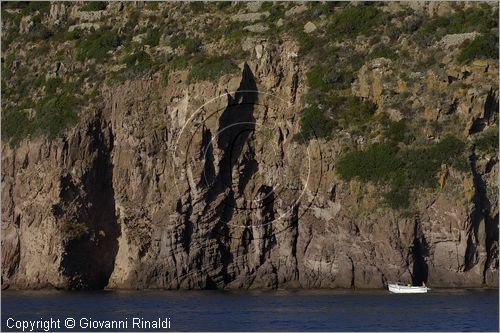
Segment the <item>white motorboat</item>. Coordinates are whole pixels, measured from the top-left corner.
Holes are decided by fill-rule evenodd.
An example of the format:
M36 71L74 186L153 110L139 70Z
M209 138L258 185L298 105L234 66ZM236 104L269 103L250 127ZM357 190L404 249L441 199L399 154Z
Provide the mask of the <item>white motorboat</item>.
M422 286L418 286L406 285L402 283L388 283L388 289L390 292L397 293L426 293L431 289L427 287L426 288L425 284Z

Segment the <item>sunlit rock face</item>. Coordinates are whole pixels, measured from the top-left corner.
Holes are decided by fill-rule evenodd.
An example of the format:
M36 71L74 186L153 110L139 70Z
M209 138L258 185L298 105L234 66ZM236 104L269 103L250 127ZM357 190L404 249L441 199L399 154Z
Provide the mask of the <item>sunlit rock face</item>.
M160 288L177 289L230 288L382 288L387 281L402 281L438 287L498 287L498 147L483 150L478 140L498 128L498 60L456 61L455 39L469 36L449 34L430 48L434 51L448 50L443 62L432 66L417 64L420 56L409 32L375 41L364 35L334 43L338 62L318 83L336 86L338 80L347 80L339 90L314 86L311 72L326 61L327 54L305 54L295 35L284 33L274 40L261 28L240 41L243 55L234 56L234 70L208 79L197 80L190 68L170 68L166 75L158 68L116 81L85 80L84 89L98 91L98 98L89 100L74 122L55 137L33 133L12 144L12 138L2 139L2 287L28 289L48 288L79 289L121 288L126 289ZM443 162L434 176L435 186L410 187L410 204L402 209L389 206L386 198L393 183L363 179L363 175L347 179L339 172L338 163L351 151L369 151L371 146L390 142L386 125L402 121L413 134L413 139L396 143L401 152L433 146L451 134L465 143L465 167ZM300 32L318 39L329 24L325 18L313 21L307 13L319 9L289 3L279 17L267 6L226 7L227 21L247 25L270 25L268 19L286 23L298 19ZM131 19L128 5L114 3L99 11L81 11L76 7L67 8L53 3L42 23L70 31ZM369 122L351 126L357 119L314 94L318 91L374 104ZM96 60L66 61L38 66L41 74L69 81ZM324 136L303 118L304 110L312 106L324 111L334 122L330 136ZM162 34L158 45L145 47L147 54L177 57L181 49L173 46L177 31ZM457 10L451 5L410 5L426 19L453 14ZM119 46L97 65L106 76L124 69ZM378 42L398 50L409 50L404 58L369 57ZM353 57L364 57L348 81L344 70ZM224 51L218 43L204 41L200 48L211 54ZM24 15L16 28L28 32L34 20ZM145 39L144 31L122 29L139 43ZM194 22L185 29L193 32L200 16L189 11L183 14ZM382 8L384 13L401 13L401 5L387 4ZM179 4L160 4L172 7L172 20L181 20ZM135 8L147 17L157 14L153 9ZM7 96L5 114L18 102ZM14 43L7 50L24 50L26 46ZM161 26L161 21L150 20L139 24ZM397 17L401 24L415 18ZM64 49L62 41L50 53ZM209 11L203 17L216 20Z

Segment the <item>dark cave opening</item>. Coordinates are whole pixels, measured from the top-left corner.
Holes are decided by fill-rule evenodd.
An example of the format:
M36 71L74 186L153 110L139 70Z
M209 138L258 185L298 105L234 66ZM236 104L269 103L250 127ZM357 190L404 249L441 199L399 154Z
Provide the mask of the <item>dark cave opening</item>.
M412 285L416 286L420 286L424 283L427 283L428 275L428 269L426 261L425 262L426 251L422 241L415 237L412 248L413 268L412 281Z
M91 146L97 151L97 156L92 162L91 167L83 177L81 191L74 191L79 204L75 213L68 209L75 202L62 199L64 216L61 216L62 221L80 226L86 231L76 235L69 235L65 243L65 253L62 259L61 268L63 274L69 278L69 289L91 289L96 290L105 288L114 269L115 258L118 251L118 238L121 231L117 219L115 208L115 198L113 186L113 170L110 157L112 146L112 135L106 136L101 126L101 119L93 124L89 135L92 139Z

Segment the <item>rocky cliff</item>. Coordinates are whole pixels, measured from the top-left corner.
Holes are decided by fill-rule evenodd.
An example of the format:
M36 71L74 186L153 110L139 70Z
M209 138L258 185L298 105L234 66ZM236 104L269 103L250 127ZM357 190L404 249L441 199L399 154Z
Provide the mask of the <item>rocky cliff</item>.
M2 282L5 287L34 289L48 287L67 289L142 288L196 289L201 288L380 288L388 281L424 282L433 287L498 287L498 60L480 56L464 61L457 60L466 46L455 31L423 45L416 39L430 21L480 7L470 4L451 6L385 4L366 17L367 22L377 15L390 15L366 31L346 32L340 40L325 40L333 28L344 25L345 13L360 7L293 4L228 4L204 13L187 4L161 4L151 9L140 4L102 4L102 8L83 10L87 4L52 3L49 9L6 8L2 24L7 35L2 37L2 73L12 74L2 81L2 90L10 92L2 101L2 140ZM52 31L47 59L59 59L54 64L28 60L31 51L41 42L35 38L25 45L19 36L4 47L5 39L17 29L27 31L40 24ZM190 40L176 47L181 24L190 32L218 21L234 21L245 34L234 42L234 23L223 36L202 35L200 46ZM85 43L102 37L92 24L101 27L115 23L120 37L106 55L91 54ZM38 72L45 82L28 84L32 105L20 99L18 71ZM451 136L461 144L448 160L431 154ZM79 108L75 118L66 115L65 103L46 109L51 100L74 94L82 99L69 104L71 109ZM388 156L392 165L403 156L418 168L403 164L387 176L373 177L386 167L381 161ZM151 63L147 65L136 51L153 29L161 29L159 40L141 48ZM371 40L374 33L392 24L401 31L394 37L385 28L382 41ZM312 43L307 53L308 39L333 46L331 53L322 53ZM427 180L418 183L418 171L436 163ZM61 41L56 38L59 30L81 33L75 42L72 35ZM405 203L390 201L401 187L407 190ZM316 124L307 119L308 110L322 110ZM219 52L231 58L232 64L210 58ZM387 145L392 148L383 156L369 153ZM341 167L358 155L357 164L346 171ZM314 80L317 67L326 64L321 73L319 84ZM391 131L397 124L405 124L403 133ZM404 23L416 21L417 28L404 28ZM493 13L498 8L488 5L480 9ZM397 177L399 170L408 170L403 181ZM360 163L370 174L356 171ZM321 57L334 57L332 65ZM482 37L487 33L474 26ZM75 92L65 91L70 83Z

